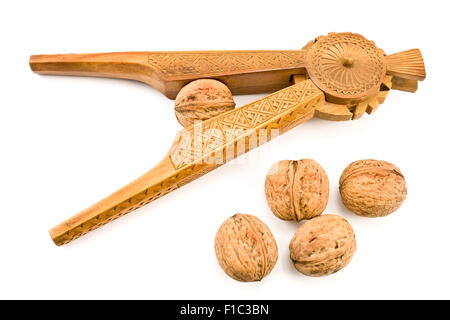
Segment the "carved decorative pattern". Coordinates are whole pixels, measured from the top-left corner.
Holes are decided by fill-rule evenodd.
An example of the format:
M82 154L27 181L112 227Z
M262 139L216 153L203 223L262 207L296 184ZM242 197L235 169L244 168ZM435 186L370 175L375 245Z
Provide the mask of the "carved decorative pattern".
M250 51L192 52L179 52L149 53L148 58L148 63L156 68L166 77L179 76L206 75L215 75L223 73L238 73L249 72L264 69L268 70L304 67L305 51L297 50L292 50L288 51Z
M175 169L174 174L153 185L112 207L74 227L53 239L57 245L63 245L93 230L149 203L203 175L224 163L211 163L203 161L219 150L223 150L230 145L234 148L235 144L246 142L245 140L252 135L259 135L260 129L270 133L274 129L278 129L282 132L294 126L300 121L313 117L315 108L324 102L324 94L311 81L308 80L289 87L242 107L205 121L188 129L183 129L178 144L174 147L170 157ZM243 152L248 151L248 144L246 144ZM264 142L269 141L269 136Z
M178 172L168 177L157 184L151 186L117 205L86 221L53 239L56 245L63 245L72 241L108 223L133 211L161 197L209 172L218 166L203 164L193 164L185 170Z
M386 57L388 74L390 74L407 79L418 80L423 81L426 76L425 65L420 50L416 49L413 49L390 55Z
M234 110L215 117L180 131L178 144L174 147L170 156L175 169L180 169L194 162L200 162L212 153L220 150L225 154L227 145L237 145L244 142L248 145L248 139L252 134L259 138L259 130L265 130L268 134L272 129L286 130L307 116L313 117L315 107L324 102L324 95L311 81L307 80L279 91L264 98Z
M386 73L386 65L383 52L372 42L357 34L347 33L341 33L337 34L330 34L326 37L320 38L307 53L306 62L306 67L311 80L321 89L326 93L337 98L348 99L357 99L366 98L376 93L379 88Z

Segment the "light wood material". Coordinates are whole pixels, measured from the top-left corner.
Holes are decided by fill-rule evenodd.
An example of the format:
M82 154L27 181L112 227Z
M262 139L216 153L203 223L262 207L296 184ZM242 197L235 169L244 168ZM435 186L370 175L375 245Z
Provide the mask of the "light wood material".
M413 93L417 91L418 87L418 81L414 80L397 77L393 77L392 82L392 89L394 89Z
M416 80L423 81L426 77L426 73L423 58L421 53L419 49L413 49L386 56L387 65L387 74L400 78L412 80Z
M278 90L289 85L293 75L306 73L306 64L309 64L308 74L326 94L329 101L337 103L347 102L350 96L353 100L362 100L375 93L384 75L383 70L387 70L387 74L394 76L395 81L394 89L412 92L417 84L403 79L423 81L426 75L422 56L418 48L383 57L379 55L384 52L359 34L345 33L331 33L327 36L321 36L307 43L302 50L220 51L152 52L128 52L79 54L34 55L30 57L29 63L32 70L38 74L105 77L131 79L144 82L157 89L169 98L174 99L183 86L196 79L211 78L219 80L228 86L233 94L248 94L269 92ZM371 70L369 78L361 77L365 70ZM348 76L353 77L354 81L346 80ZM358 82L362 82L358 86L354 86ZM330 63L333 68L328 70ZM330 78L331 82L323 81ZM367 85L371 89L364 89Z
M372 42L357 34L345 33L331 33L327 36L321 36L310 42L300 51L207 51L185 52L133 52L98 54L43 55L30 57L30 67L37 73L52 74L98 76L132 79L148 83L170 98L174 98L180 89L190 81L202 78L212 78L222 81L235 95L280 90L262 99L214 117L180 131L167 156L154 168L132 183L50 230L51 237L57 245L65 244L176 189L299 124L315 116L322 119L338 121L358 119L365 113L371 114L382 104L391 89L413 91L417 90L417 82L425 79L425 69L420 51L415 49L388 56Z
M386 63L383 51L376 47L374 43L368 40L359 34L349 33L331 33L326 37L320 38L308 51L306 57L306 66L308 75L317 86L326 94L327 100L334 103L343 104L353 103L362 101L377 93L386 74Z
M334 121L344 121L361 119L360 118L366 113L370 114L377 110L378 105L383 103L387 95L393 86L392 80L392 76L385 76L385 77L380 87L378 92L374 95L357 103L352 102L351 100L345 104L334 103L327 101L315 110L315 117L325 120ZM304 75L293 76L293 82L297 83L305 80L308 77Z
M304 62L305 50L285 50L283 51L209 51L175 52L130 52L83 54L34 55L30 57L29 63L32 70L40 74L86 76L118 78L137 80L148 84L161 92L170 99L174 99L183 86L196 79L209 78L217 79L226 84L233 94L246 94L270 92L278 90L289 85L291 75L305 73Z
M219 81L212 79L199 79L191 82L182 88L175 99L175 114L178 121L183 127L188 127L193 125L195 121L203 121L223 113L235 109L235 103L232 94L226 85Z
M279 91L264 98L213 118L202 122L198 125L182 130L179 134L169 153L157 166L135 181L101 201L50 230L50 234L56 245L63 245L166 194L195 179L257 146L309 119L314 116L314 110L325 102L325 96L309 79Z

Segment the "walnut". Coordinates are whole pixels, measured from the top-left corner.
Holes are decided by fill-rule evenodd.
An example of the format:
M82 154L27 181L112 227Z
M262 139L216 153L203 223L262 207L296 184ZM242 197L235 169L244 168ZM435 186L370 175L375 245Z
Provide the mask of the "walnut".
M405 179L399 168L389 162L377 160L360 160L350 164L343 172L340 178L339 187L343 203L351 211L361 216L370 217L379 217L389 215L399 208L407 196L407 189Z
M211 79L200 79L189 83L180 90L175 101L175 114L180 124L184 127L191 126L195 120L206 120L227 111L234 109L235 105L232 94L226 85L219 81Z
M236 280L245 282L254 281L258 281L269 274L273 268L278 258L278 249L274 238L268 227L256 217L248 214L236 214L224 222L217 232L215 239L215 250L218 261L223 270L231 277Z
M319 215L323 212L327 204L329 195L329 181L326 173L319 163L313 160L309 159L295 161L283 160L273 165L266 176L265 185L265 192L267 201L270 208L275 215L281 219L286 220L294 220L299 221L305 219L310 219Z
M356 249L356 241L354 232L348 221L341 217L336 215L326 214L309 220L299 227L291 241L289 246L290 252L290 257L293 262L296 269L303 274L316 277L329 275L338 271L346 266L352 258Z

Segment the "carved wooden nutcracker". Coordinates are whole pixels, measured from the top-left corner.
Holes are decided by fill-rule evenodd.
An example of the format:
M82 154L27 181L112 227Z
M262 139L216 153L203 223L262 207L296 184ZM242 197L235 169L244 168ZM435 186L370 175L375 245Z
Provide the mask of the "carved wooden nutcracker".
M424 80L426 75L423 59L418 49L387 55L372 42L357 34L349 33L331 33L327 36L321 36L310 42L301 50L279 51L207 51L185 52L137 52L90 54L40 55L30 57L30 65L33 71L42 74L93 76L123 78L144 81L172 100L186 84L198 79L215 79L226 85L233 94L245 94L277 91L263 98L246 105L219 114L181 130L167 155L158 165L136 180L87 209L51 229L49 234L57 245L65 244L174 190L257 146L315 116L327 120L347 120L358 119L365 113L372 114L384 100L391 89L413 92L417 91L417 82Z

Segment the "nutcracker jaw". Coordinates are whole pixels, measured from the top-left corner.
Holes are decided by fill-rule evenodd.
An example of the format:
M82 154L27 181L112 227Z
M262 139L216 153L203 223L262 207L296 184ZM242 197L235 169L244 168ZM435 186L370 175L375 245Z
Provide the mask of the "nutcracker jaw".
M131 79L146 83L160 91L170 99L174 99L183 86L196 79L210 78L219 80L227 85L234 95L272 92L288 86L293 75L308 75L306 68L306 57L308 52L316 43L336 34L332 33L327 37L321 36L310 42L301 50L289 50L229 51L201 51L179 52L129 52L81 54L33 55L29 60L30 67L34 73L49 75L69 75ZM386 57L387 74L393 76L393 89L414 92L417 88L417 80L421 81L425 79L425 68L421 54L418 48L395 54Z
M388 94L392 90L397 90L414 93L418 88L418 81L423 81L426 77L425 64L419 49L412 49L406 51L390 55L385 57L386 63L386 74L381 84L377 93L360 102L332 103L333 99L327 99L327 103L316 111L315 116L324 120L339 121L353 120L360 119L365 113L370 114L376 111L379 105L383 104ZM305 76L295 76L294 82L305 78Z

